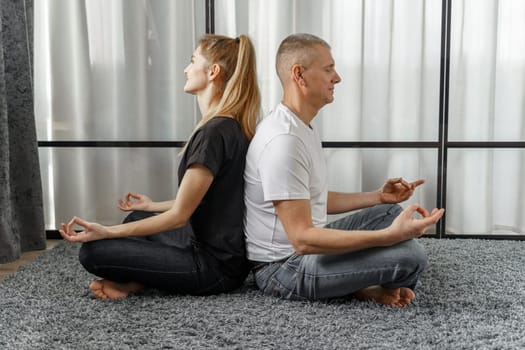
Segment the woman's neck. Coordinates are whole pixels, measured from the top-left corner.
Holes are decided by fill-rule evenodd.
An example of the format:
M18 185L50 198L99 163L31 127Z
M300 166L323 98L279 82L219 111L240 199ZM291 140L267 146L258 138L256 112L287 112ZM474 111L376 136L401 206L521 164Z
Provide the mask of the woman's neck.
M214 89L210 87L197 94L197 99L199 108L202 116L206 116L212 111L216 108L220 100L216 93Z

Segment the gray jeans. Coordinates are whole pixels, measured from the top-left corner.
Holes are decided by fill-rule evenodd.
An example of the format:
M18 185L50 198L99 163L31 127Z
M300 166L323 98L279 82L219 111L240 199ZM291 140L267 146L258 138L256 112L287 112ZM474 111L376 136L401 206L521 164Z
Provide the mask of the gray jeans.
M257 286L266 294L288 299L316 300L349 296L351 294L368 286L379 285L389 288L406 287L414 289L420 275L423 271L427 263L426 253L421 245L415 240L408 240L389 247L372 248L349 253L337 254L323 254L301 255L294 254L284 260L267 264L255 271L255 279ZM328 225L325 227L347 230L374 230L388 227L402 209L399 205L378 205L347 216Z

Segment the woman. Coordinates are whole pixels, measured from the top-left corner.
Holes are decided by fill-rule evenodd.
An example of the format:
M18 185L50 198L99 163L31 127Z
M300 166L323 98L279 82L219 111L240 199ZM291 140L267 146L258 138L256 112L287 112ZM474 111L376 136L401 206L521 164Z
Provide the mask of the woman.
M62 224L60 232L63 238L71 242L85 242L80 249L79 258L85 269L103 279L91 282L90 287L95 296L106 299L119 299L141 291L146 287L159 289L174 293L201 295L226 292L239 287L243 282L249 270L245 255L245 247L242 225L244 205L243 200L243 175L247 146L254 134L260 107L260 94L257 86L255 52L250 39L243 35L236 39L215 35L204 35L192 56L191 62L184 70L187 80L183 91L196 95L202 118L184 149L178 172L179 188L174 201L154 202L146 196L129 192L123 200L119 199L119 207L125 211L133 211L121 225L105 226L75 217L67 224ZM84 231L77 233L73 230L74 225L80 225Z

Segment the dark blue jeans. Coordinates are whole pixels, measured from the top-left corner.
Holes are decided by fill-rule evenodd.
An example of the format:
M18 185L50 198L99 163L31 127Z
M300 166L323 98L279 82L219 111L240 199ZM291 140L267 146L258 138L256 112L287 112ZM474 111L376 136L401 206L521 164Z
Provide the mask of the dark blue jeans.
M102 278L117 282L136 282L148 287L167 291L172 293L200 295L215 294L230 291L240 286L243 282L224 275L219 269L220 263L213 257L200 248L191 238L191 225L182 228L148 236L101 240L89 242L82 244L79 254L79 260L87 271ZM124 222L140 220L154 214L137 211L128 215Z
M420 276L427 264L427 258L423 247L415 240L408 240L389 247L377 247L349 253L339 254L324 254L300 255L294 254L285 260L268 264L256 270L255 279L258 286L264 293L288 299L302 299L315 300L349 296L353 293L366 287L374 285L379 285L389 288L406 287L414 289ZM328 225L326 227L347 230L374 230L388 227L403 209L397 205L378 205L347 216Z

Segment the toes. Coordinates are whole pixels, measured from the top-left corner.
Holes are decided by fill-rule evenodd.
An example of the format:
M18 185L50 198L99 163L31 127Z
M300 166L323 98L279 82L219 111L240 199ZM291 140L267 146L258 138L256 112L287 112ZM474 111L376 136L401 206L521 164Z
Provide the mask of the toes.
M411 301L415 298L415 293L409 288L401 288L400 290L400 294L399 294L401 299L405 299Z
M93 294L98 298L102 299L106 299L109 297L100 289L96 289L98 290L93 290Z
M100 280L95 280L90 283L89 288L93 291L98 290L102 290L103 288L103 282Z

